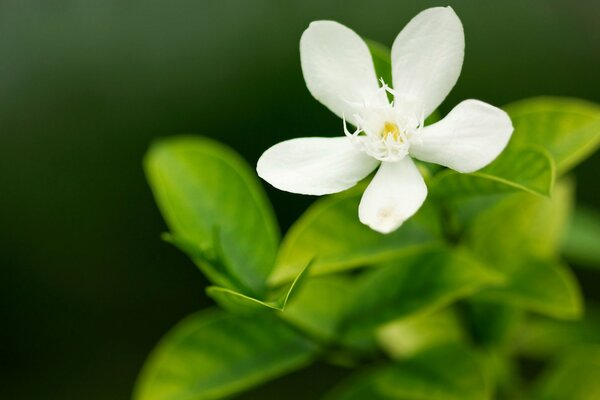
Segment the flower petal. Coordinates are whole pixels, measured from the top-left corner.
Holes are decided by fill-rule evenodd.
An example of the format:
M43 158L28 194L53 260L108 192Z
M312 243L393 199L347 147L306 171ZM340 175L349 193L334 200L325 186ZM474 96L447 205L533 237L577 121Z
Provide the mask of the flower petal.
M407 156L399 162L383 162L375 176L364 193L359 206L359 218L362 223L381 233L390 233L398 228L420 208L427 195L427 188L421 175L411 158Z
M392 47L392 63L393 87L397 95L395 99L395 105L409 117L424 118L430 114L440 105L457 81L462 67L464 52L464 34L461 22L451 7L438 7L425 10L413 18L400 33L395 40Z
M286 141L277 144L265 151L258 161L257 168L258 175L275 187L281 190L295 193L311 195L321 195L339 192L348 189L364 178L378 166L378 161L355 148L348 137L331 138L315 138L299 138Z
M366 44L354 31L334 21L315 21L310 24L303 34L300 41L300 50L302 70L308 89L315 98L339 116L356 125L355 114L360 113L365 103L379 106L387 104L387 98L384 91L380 91L371 54Z
M482 168L490 163L501 153L508 143L513 131L512 123L509 116L503 110L477 100L465 100L458 105L444 118L435 124L425 127L411 143L410 154L420 160L439 164L463 173L472 172Z

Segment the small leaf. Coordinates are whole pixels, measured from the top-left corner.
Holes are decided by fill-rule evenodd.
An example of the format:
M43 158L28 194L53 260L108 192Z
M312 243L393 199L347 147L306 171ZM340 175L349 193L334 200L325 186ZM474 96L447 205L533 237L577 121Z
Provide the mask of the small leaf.
M436 176L432 182L431 189L433 194L443 199L470 196L503 193L521 190L532 193L547 196L551 194L554 181L554 167L552 159L543 148L529 146L517 149L507 149L490 165L476 172L468 174L461 174L451 170L446 170Z
M176 241L214 282L248 294L259 295L264 292L266 279L273 267L279 240L278 230L271 207L255 175L246 162L231 150L211 140L200 137L184 136L159 140L152 145L145 158L144 165L148 180L160 209ZM211 263L211 256L218 264Z
M449 304L458 299L472 294L484 287L501 283L501 277L473 259L466 253L458 250L438 249L418 255L407 256L366 272L355 287L352 300L345 313L345 319L342 328L347 337L360 336L385 323L406 317L429 313Z
M562 247L563 254L569 259L584 267L600 269L600 213L594 210L585 208L577 208L572 216Z
M325 399L330 400L382 400L397 399L458 400L484 400L489 399L489 390L481 358L471 350L465 347L457 345L446 345L429 349L410 358L388 366L377 368L367 373L361 373L334 389Z
M298 292L310 268L311 263L309 262L296 278L290 284L283 288L274 292L269 296L270 300L261 300L223 287L211 286L206 289L207 294L211 297L222 307L230 312L244 314L250 314L260 311L264 311L265 308L283 311L287 304L288 300Z
M600 144L600 105L576 99L543 97L524 100L510 104L505 107L512 120L515 129L509 146L519 146L534 144L545 147L556 162L557 172L562 174L568 171L595 151Z
M301 336L279 319L269 314L262 313L247 317L228 315L216 310L211 310L191 315L182 321L166 335L152 353L145 365L137 383L134 398L138 400L167 400L218 399L229 396L304 366L312 360L318 348L311 342Z
M543 374L535 386L532 395L527 398L535 400L594 400L600 398L600 346L582 346L573 349L559 357L552 364Z
M309 260L316 259L310 274L324 274L341 271L387 261L408 253L422 251L440 243L440 229L436 210L427 201L416 215L403 224L397 231L387 235L382 235L361 224L358 218L358 207L364 187L357 188L316 201L289 230L281 245L275 269L269 280L274 283L284 282L294 277Z

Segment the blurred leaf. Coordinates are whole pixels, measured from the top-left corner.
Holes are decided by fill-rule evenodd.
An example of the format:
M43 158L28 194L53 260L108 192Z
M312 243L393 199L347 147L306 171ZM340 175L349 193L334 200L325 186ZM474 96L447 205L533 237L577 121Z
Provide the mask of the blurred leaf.
M368 271L361 277L354 289L352 300L345 313L345 319L342 325L343 333L348 337L360 336L385 323L404 317L427 314L458 299L472 294L486 286L500 284L501 278L498 274L479 263L460 250L439 249L416 255L410 255Z
M222 307L230 312L242 314L251 314L266 309L274 309L279 311L283 311L289 299L297 293L305 278L311 265L310 261L296 278L288 285L280 289L273 292L268 296L270 300L261 300L223 287L211 286L206 289L207 294L211 297Z
M549 318L538 316L533 316L529 319L519 335L519 340L515 343L519 353L527 357L537 359L543 359L552 357L570 348L574 345L584 345L589 344L600 345L600 310L594 307L587 311L584 319L580 321L561 321Z
M498 350L508 347L512 344L522 325L525 315L523 310L504 303L484 300L476 297L467 300L465 310L471 334L478 343L486 347L487 349Z
M482 362L479 356L466 347L455 345L447 345L429 349L410 358L392 365L381 367L367 373L362 373L354 377L333 390L325 399L329 400L388 400L392 399L409 400L484 400L489 399L489 391Z
M429 315L418 315L414 317L405 318L386 324L378 329L376 335L379 344L389 356L395 359L404 359L412 356L428 348L450 343L458 343L463 342L466 338L465 333L457 315L452 309L449 308Z
M506 276L506 282L504 286L485 290L475 297L479 299L501 301L522 308L558 318L568 319L581 318L583 305L582 295L578 284L570 269L555 262L531 259L524 261L520 264L511 264L511 271L505 270Z
M547 196L551 193L554 182L554 167L553 162L547 152L542 148L531 146L506 150L491 164L479 171L469 174L463 174L450 170L445 170L434 178L431 188L433 194L443 199L477 195L483 195L509 192L517 190L522 190L532 193Z
M341 275L330 275L332 276L312 277L307 280L282 313L284 319L321 340L331 342L337 338L339 331L339 323L346 307L353 295L354 281L348 277Z
M278 318L264 313L246 317L228 315L216 310L211 310L191 315L182 321L166 335L152 353L145 365L137 383L134 398L138 400L163 400L218 399L234 394L304 366L315 356L317 349L315 345L297 333Z
M562 174L570 169L586 158L595 151L600 143L600 107L596 104L577 99L544 97L539 97L516 102L504 107L512 119L515 130L509 146L520 146L530 144L535 144L545 147L550 153L556 163L558 173Z
M292 279L309 260L315 259L310 274L325 274L373 264L393 259L407 253L421 251L440 243L440 229L437 215L431 204L426 202L416 215L403 224L399 229L388 235L377 233L361 223L358 218L358 206L362 195L363 187L358 187L352 190L318 200L303 214L289 230L282 243L274 272L270 279L274 284Z
M274 264L279 239L278 230L271 207L255 175L248 165L233 151L218 143L202 137L184 136L159 140L152 145L145 158L144 165L148 180L160 209L176 241L211 279L218 284L253 295L262 294L265 289L265 282Z
M563 253L568 259L573 261L582 266L596 268L600 268L600 213L594 210L580 207L578 207L573 214L562 247Z
M571 350L557 358L552 364L543 374L535 386L532 394L529 398L536 400L595 400L600 398L600 346L582 346Z

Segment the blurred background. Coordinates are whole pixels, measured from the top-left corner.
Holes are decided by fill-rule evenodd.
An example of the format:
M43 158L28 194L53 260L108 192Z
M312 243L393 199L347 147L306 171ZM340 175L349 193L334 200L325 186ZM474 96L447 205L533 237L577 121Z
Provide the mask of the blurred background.
M158 238L165 229L141 169L141 158L153 138L183 133L202 134L226 142L253 164L264 149L281 140L300 136L341 135L341 121L309 96L301 74L298 49L300 35L312 19L335 19L362 35L389 45L408 20L425 7L451 4L465 25L466 57L460 81L442 107L443 114L464 98L476 98L498 105L536 95L572 96L600 102L600 2L591 0L471 1L444 2L385 0L354 1L196 0L0 0L0 379L1 399L127 399L146 355L162 335L184 315L210 304L203 292L206 281L185 256ZM294 376L249 394L245 398L274 398L282 382L309 390L307 398L329 385L323 376L336 377L344 372L316 367L307 388L306 375ZM576 169L579 202L600 208L600 189L597 183L600 160L599 153ZM283 232L314 198L291 195L269 189ZM598 285L583 276L585 293L593 295Z

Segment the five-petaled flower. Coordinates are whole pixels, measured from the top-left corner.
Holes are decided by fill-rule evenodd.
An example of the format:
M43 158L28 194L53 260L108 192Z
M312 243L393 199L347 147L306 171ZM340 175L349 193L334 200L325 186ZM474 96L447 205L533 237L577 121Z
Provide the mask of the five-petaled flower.
M457 105L444 119L425 127L424 121L443 101L458 79L464 57L464 35L461 22L450 7L438 7L425 10L412 19L394 41L391 53L393 90L383 82L379 85L370 51L365 43L354 31L334 21L315 21L304 31L300 42L301 66L308 89L315 98L344 120L345 136L336 138L299 138L280 143L267 150L258 161L257 171L260 176L278 189L300 194L323 195L346 190L379 168L363 195L359 207L359 220L382 234L394 231L420 208L427 195L427 187L412 158L439 164L463 173L476 171L493 161L507 145L513 130L510 118L500 109L477 100L466 100ZM347 128L347 122L357 127L352 132ZM393 103L388 101L387 93L393 94Z

